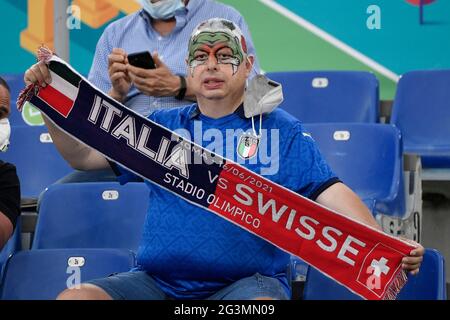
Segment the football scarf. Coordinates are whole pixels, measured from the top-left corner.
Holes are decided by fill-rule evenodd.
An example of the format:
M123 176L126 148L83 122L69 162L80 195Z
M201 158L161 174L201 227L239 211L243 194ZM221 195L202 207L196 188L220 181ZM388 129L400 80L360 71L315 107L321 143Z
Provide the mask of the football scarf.
M300 258L326 275L366 299L394 299L407 280L405 272L401 268L401 261L415 246L388 235L348 217L328 209L251 171L240 165L217 155L179 136L170 130L134 112L97 89L62 60L51 54L41 51L39 58L47 63L52 76L52 83L44 87L30 85L22 93L18 101L19 108L25 101L29 101L38 108L58 127L76 139L101 152L105 157L194 205L207 210L262 238L281 249ZM240 151L246 155L250 150Z

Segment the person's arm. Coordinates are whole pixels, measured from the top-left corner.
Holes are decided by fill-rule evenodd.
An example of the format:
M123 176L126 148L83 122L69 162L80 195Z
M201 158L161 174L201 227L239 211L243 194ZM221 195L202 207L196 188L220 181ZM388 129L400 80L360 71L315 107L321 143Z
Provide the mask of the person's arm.
M90 170L96 170L108 168L110 167L108 162L102 154L88 146L74 139L58 128L43 114L43 118L53 142L61 155L69 164L74 169L87 171Z
M105 157L100 153L84 144L79 142L68 135L58 128L45 116L42 116L54 143L59 152L70 165L72 168L80 170L94 170L108 168L109 165ZM42 62L38 62L26 71L24 77L24 82L28 85L32 83L38 84L44 86L51 83L51 75L46 65Z
M317 197L316 201L321 204L333 210L355 219L365 224L373 227L381 231L382 230L366 206L352 190L343 183L336 183L325 190ZM406 240L417 247L411 251L409 256L403 258L402 263L403 261L402 267L405 271L409 271L412 275L416 275L418 273L423 257L425 251L423 246L411 240Z
M113 54L114 49L116 46L116 30L113 22L107 26L100 37L97 43L90 70L88 76L88 81L107 94L113 89L112 83L110 77L110 61L109 56Z
M20 183L14 165L4 163L0 160L0 251L12 235L17 218L20 214Z
M0 211L0 250L1 250L11 236L13 232L13 226L11 222L1 210Z
M325 206L333 210L355 219L365 224L375 228L381 231L382 230L366 206L352 190L343 183L339 182L332 185L325 190L317 197L316 202Z

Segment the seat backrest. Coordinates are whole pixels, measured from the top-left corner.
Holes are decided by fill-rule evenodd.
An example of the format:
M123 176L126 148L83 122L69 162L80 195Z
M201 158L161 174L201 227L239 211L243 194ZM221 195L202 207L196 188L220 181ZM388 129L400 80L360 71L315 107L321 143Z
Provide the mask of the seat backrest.
M131 250L137 250L141 237L149 200L149 190L144 183L129 183L123 186L116 182L100 182L96 183L80 183L56 184L49 187L42 195L38 211L38 218L32 249L69 248L123 248Z
M133 253L127 250L113 249L52 249L48 250L32 250L19 252L11 257L6 266L5 275L2 287L2 299L7 300L40 300L55 299L59 293L71 286L81 284L79 283L98 278L106 277L112 273L129 271L135 264L135 258Z
M450 70L432 70L428 71L415 71L406 73L402 75L398 83L390 122L399 128L403 137L405 152L416 153L423 156L445 155L450 156L450 86Z
M56 149L45 126L22 126L20 127L12 127L10 139L11 143L7 152L0 154L0 158L4 161L9 162L15 165L17 169L17 173L21 182L21 194L23 198L37 198L40 193L48 186L55 181L71 172L72 170Z
M0 251L0 280L3 273L3 270L7 261L9 257L18 251L20 251L22 247L21 242L21 217L19 216L17 220L16 225L14 231L12 235L8 241Z
M344 183L352 189L364 200L381 200L396 196L401 178L401 162L402 156L400 134L394 126L381 124L337 123L329 123L325 124L303 124L304 132L309 133L317 144L322 154L332 169Z
M403 288L397 298L399 300L446 300L446 289L444 261L442 255L437 251L433 249L426 249L423 261L418 276L413 276L409 275L407 284ZM363 299L350 291L333 280L324 275L314 268L309 268L305 285L303 298L306 300L359 300Z
M266 74L269 78L281 83L283 87L284 102L279 106L305 123L328 122L363 122L374 123L378 122L379 114L378 110L379 100L379 86L378 81L375 75L369 72L357 71L315 71L299 72L270 72Z
M419 274L416 276L410 276L407 283L399 294L398 299L403 300L447 300L445 266L445 262L441 253L434 249L426 249L423 261L421 265Z

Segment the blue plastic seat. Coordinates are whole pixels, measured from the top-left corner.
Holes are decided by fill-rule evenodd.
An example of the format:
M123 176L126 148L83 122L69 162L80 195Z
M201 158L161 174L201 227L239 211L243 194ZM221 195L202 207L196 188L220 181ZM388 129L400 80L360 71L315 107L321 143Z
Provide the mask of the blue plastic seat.
M20 126L25 126L27 125L23 119L22 117L22 113L17 110L15 104L16 103L11 103L10 107L11 111L11 112L8 118L9 121L11 126L15 127Z
M16 225L14 231L12 235L8 241L0 251L0 279L1 279L6 262L10 256L21 250L22 247L21 242L21 218L19 217L16 223Z
M44 189L55 181L73 171L58 152L51 140L46 127L42 126L35 127L27 126L20 127L12 127L11 138L11 144L7 152L0 154L2 160L12 163L16 166L18 175L21 182L21 192L22 198L37 198Z
M328 123L324 124L303 124L303 131L310 134L317 144L322 154L332 169L345 184L355 191L373 213L381 213L393 216L403 216L405 212L405 202L403 188L403 169L401 139L399 131L393 126L384 124L337 123Z
M38 211L38 219L32 249L69 248L123 248L135 251L138 247L141 237L149 200L149 190L144 183L129 183L123 186L116 182L99 182L97 183L82 183L56 184L49 187L42 195Z
M375 75L371 73L362 71L315 71L299 72L270 72L266 74L269 78L281 83L283 87L284 102L279 106L305 123L330 122L359 122L374 123L378 122L379 114L378 110L379 100L379 84Z
M407 284L403 288L397 298L399 300L447 300L444 259L438 251L433 249L426 249L423 261L418 275L414 276L409 275ZM304 300L361 300L362 298L354 294L344 287L312 267L308 271L303 296Z
M124 272L128 271L135 266L135 259L134 255L131 251L120 249L51 249L47 250L36 250L22 251L12 256L6 265L5 275L2 287L2 300L40 300L55 299L58 294L70 286L76 285L89 280L105 277L117 272Z
M450 168L450 110L449 106L450 96L450 70L432 70L428 71L414 71L403 74L399 81L392 111L391 122L399 128L403 136L405 152L417 154L422 157L422 166L425 168Z

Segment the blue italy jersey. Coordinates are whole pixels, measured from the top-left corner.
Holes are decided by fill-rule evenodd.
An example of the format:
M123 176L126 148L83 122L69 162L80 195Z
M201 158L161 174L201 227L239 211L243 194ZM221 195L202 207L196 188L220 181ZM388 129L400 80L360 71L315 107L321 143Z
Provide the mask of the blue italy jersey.
M173 194L147 181L150 192L149 206L142 239L137 256L139 269L147 271L160 285L167 294L176 298L187 299L203 299L235 281L256 273L277 278L288 288L286 270L289 263L289 255L271 244L212 213L189 203ZM320 193L332 184L339 181L324 160L310 136L303 134L300 122L279 108L263 118L261 139L255 154L252 158L244 160L239 154L245 157L252 148L244 150L241 137L246 133L252 133L252 120L244 118L242 106L234 113L218 119L212 119L200 113L197 104L188 107L154 111L149 118L210 150L241 164L251 170L306 197L314 200ZM118 177L122 184L126 182L133 176L121 168L122 176ZM255 129L259 132L259 117L255 117Z

